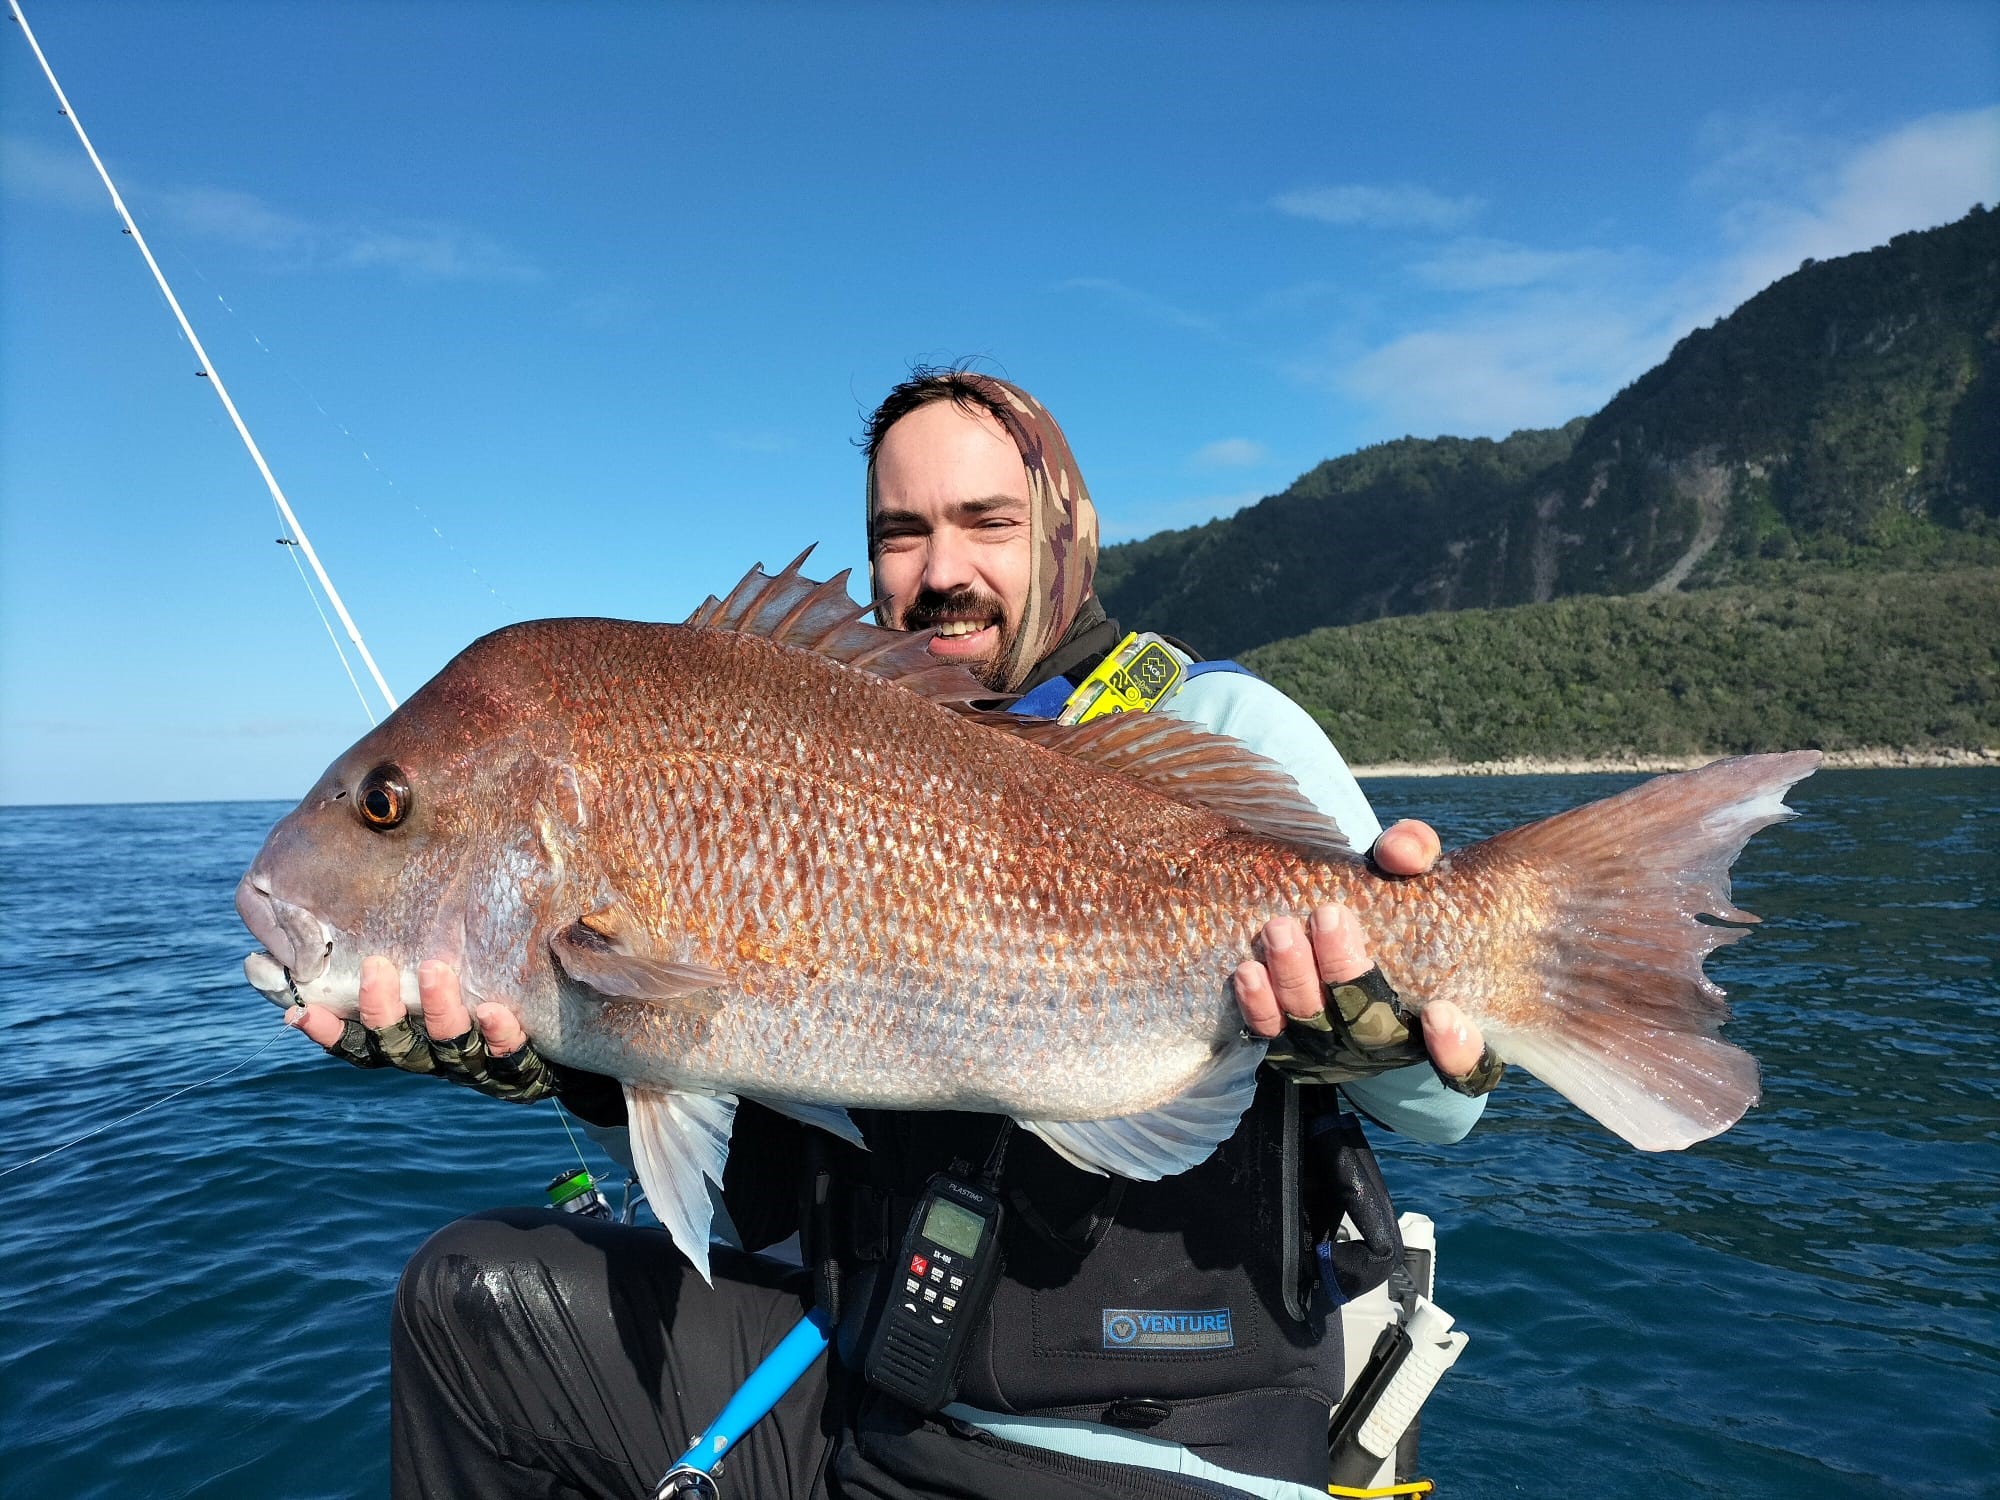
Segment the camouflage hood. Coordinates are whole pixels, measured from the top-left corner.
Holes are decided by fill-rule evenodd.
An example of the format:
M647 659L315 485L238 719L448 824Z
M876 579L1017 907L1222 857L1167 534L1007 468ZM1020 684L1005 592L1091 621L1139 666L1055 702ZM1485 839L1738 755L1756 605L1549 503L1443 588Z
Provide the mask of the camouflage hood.
M1061 643L1091 592L1098 552L1098 522L1093 503L1062 429L1038 399L1011 383L984 374L962 373L955 380L977 388L1021 455L1031 494L1032 554L1029 593L1020 629L1004 664L1006 689L1017 690L1039 662ZM873 468L864 491L865 524L872 514Z

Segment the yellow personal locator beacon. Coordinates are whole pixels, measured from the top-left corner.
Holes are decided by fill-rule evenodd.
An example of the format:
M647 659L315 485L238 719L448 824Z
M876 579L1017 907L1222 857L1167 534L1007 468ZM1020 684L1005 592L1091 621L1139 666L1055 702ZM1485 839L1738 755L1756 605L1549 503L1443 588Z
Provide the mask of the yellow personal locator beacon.
M1064 724L1080 724L1108 714L1150 710L1172 692L1183 676L1182 662L1160 635L1136 632L1127 635L1082 682L1065 702L1056 722Z

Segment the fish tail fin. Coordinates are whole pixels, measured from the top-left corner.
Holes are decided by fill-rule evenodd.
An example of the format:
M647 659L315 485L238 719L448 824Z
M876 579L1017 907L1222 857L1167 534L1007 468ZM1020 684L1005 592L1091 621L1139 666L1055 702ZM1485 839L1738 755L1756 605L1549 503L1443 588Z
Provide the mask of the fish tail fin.
M1740 925L1759 920L1730 901L1728 869L1752 834L1794 815L1782 802L1786 790L1820 766L1818 751L1730 758L1690 772L1661 776L1613 797L1502 834L1452 857L1455 867L1477 880L1481 871L1535 892L1537 942L1531 945L1521 1005L1499 1007L1512 1021L1480 1021L1497 1056L1524 1067L1640 1150L1678 1150L1728 1129L1759 1097L1759 1069L1750 1055L1714 1035L1729 1014L1722 992L1701 971L1707 954L1743 936L1746 928L1698 921L1703 915Z

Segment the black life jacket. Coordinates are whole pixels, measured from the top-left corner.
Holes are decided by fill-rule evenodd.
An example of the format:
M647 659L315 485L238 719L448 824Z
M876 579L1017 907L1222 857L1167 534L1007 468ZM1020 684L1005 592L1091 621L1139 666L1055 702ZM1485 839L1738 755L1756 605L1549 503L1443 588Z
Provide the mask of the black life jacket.
M998 1184L1007 1210L1000 1241L1006 1267L987 1316L975 1332L961 1370L958 1401L991 1411L1105 1422L1178 1443L1225 1467L1318 1485L1325 1483L1327 1416L1343 1389L1342 1340L1326 1328L1330 1304L1319 1282L1311 1243L1331 1225L1309 1225L1302 1199L1301 1114L1333 1107L1332 1090L1304 1089L1267 1076L1236 1133L1202 1165L1155 1183L1112 1179L1072 1167L1026 1131L1010 1135ZM818 1266L822 1307L835 1303L845 1364L855 1369L857 1346L893 1280L883 1273L928 1178L937 1171L978 1171L1009 1124L994 1116L855 1111L870 1150L861 1154L822 1137L812 1146L803 1241L808 1264ZM1122 636L1099 610L1043 666L1079 683Z

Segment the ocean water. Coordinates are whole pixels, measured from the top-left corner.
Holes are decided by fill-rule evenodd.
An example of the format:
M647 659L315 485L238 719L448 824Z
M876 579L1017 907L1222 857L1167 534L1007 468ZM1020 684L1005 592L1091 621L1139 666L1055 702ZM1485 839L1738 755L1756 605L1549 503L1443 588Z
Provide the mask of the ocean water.
M1424 1413L1423 1465L1447 1498L1604 1492L1683 1496L1973 1496L2000 1491L2000 775L1990 771L1823 772L1792 795L1804 818L1758 837L1738 867L1737 897L1768 926L1710 961L1738 1011L1729 1034L1763 1061L1765 1102L1728 1135L1681 1155L1635 1154L1531 1080L1512 1079L1471 1139L1448 1150L1377 1141L1394 1192L1439 1222L1440 1298L1473 1342ZM243 984L231 890L279 805L181 805L0 810L0 1170L208 1073L241 1063L233 1075L0 1182L0 1493L10 1498L368 1496L385 1492L386 1315L399 1266L434 1227L479 1207L531 1201L573 1154L552 1107L510 1108L427 1080L362 1073L326 1060ZM1376 781L1368 790L1384 813L1426 815L1455 843L1619 789L1632 777Z

